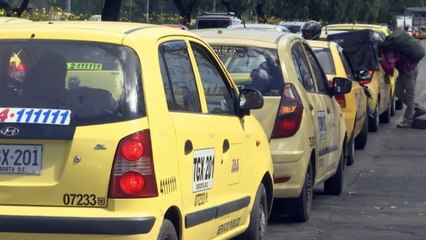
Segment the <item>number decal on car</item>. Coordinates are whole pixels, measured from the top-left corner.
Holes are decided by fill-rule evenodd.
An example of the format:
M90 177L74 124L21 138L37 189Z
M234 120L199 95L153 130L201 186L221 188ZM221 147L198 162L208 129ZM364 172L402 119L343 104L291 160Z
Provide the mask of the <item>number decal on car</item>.
M103 68L103 67L102 63L96 63L78 62L68 62L67 65L68 70L102 70Z
M0 122L15 123L27 123L40 124L63 125L69 125L70 121L71 110L61 109L49 109L27 108L0 108Z
M214 175L214 170L215 150L212 148L208 149L194 150L193 167L193 192L197 192L210 189L212 188Z
M106 203L101 204L98 199L100 199L94 194L80 194L68 193L63 195L63 201L64 205L69 206L92 206L103 205Z

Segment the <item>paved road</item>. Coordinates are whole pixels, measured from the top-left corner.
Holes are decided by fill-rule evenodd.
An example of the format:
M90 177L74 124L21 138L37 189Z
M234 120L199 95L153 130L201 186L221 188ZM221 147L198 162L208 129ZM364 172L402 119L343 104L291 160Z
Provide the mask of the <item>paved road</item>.
M301 239L314 240L320 239L327 240L333 239L352 240L369 239L380 240L426 240L426 130L404 129L396 128L396 124L401 121L404 109L397 111L390 124L381 124L378 133L369 133L368 143L365 149L356 151L356 157L354 165L345 169L345 188L340 197L324 195L321 187L315 190L311 219L305 223L289 223L285 217L278 214L272 214L268 228L267 240L282 240L286 239L297 240ZM417 81L417 101L426 107L426 58L419 65L419 75ZM276 202L273 212L278 212L280 202ZM426 45L426 40L422 43Z

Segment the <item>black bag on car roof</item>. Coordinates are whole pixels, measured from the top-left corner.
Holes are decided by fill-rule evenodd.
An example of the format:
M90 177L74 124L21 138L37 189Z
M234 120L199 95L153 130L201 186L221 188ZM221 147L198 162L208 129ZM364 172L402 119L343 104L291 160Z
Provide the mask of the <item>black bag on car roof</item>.
M339 44L344 50L352 68L354 72L359 72L363 70L379 70L379 50L378 46L383 42L383 36L371 30L368 29L364 30L358 30L345 32L341 33L331 34L328 35L328 41L333 41Z

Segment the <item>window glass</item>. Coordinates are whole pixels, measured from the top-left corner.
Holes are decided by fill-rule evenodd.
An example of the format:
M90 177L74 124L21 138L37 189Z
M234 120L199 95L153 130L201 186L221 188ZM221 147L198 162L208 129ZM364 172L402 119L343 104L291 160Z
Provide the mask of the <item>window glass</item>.
M312 48L321 66L326 74L335 75L336 73L336 71L333 59L329 48Z
M306 58L302 49L302 48L299 43L298 43L293 46L292 51L292 55L299 81L300 81L306 90L310 92L314 92L315 90L315 86L313 80L313 78L309 69L309 66Z
M318 92L327 93L328 89L328 81L320 65L311 49L308 45L305 45L306 52L309 60L312 66L313 72L315 75L315 77L318 89Z
M145 116L145 111L142 88L140 60L133 50L122 45L88 42L72 41L33 40L7 41L0 41L0 107L13 107L25 115L10 121L33 123L59 124L64 120L72 125L85 125L107 123L132 119ZM51 116L44 121L42 116Z
M277 51L276 49L262 48L258 47L238 46L212 45L213 48L224 64L236 84L241 88L251 88L259 90L264 96L281 96L284 84L283 77Z
M193 70L189 57L186 44L184 41L170 41L162 44L160 50L160 65L163 83L169 110L174 111L197 112L201 112L201 109L197 87Z
M339 53L341 57L343 65L347 75L347 78L352 81L356 80L355 79L353 74L352 69L347 59L345 54L344 53L342 48L340 46L339 48Z
M232 96L228 89L230 89L225 78L218 68L219 68L215 63L215 61L205 48L192 42L191 47L192 47L196 62L200 75L206 99L208 110L209 113L226 114L235 114Z

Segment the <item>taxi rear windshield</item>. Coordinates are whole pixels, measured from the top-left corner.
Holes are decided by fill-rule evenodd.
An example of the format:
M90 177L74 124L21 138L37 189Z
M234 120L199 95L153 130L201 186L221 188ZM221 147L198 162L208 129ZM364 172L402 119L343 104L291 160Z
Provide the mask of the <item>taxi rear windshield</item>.
M145 112L142 94L140 61L134 51L126 46L110 44L89 42L65 41L28 40L16 40L12 41L0 41L0 104L1 112L7 111L8 120L1 116L2 122L29 123L44 123L43 116L56 112L61 113L56 119L61 119L62 114L66 115L67 122L71 125L85 125L109 123L133 119L145 116Z
M240 46L211 45L224 64L239 88L250 88L259 90L264 96L281 96L284 84L283 77L277 51L276 49Z

